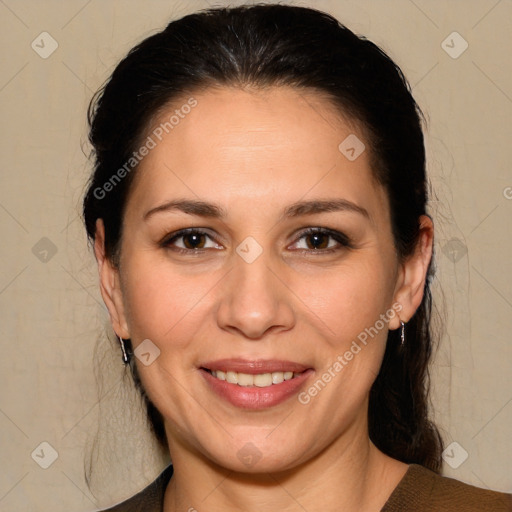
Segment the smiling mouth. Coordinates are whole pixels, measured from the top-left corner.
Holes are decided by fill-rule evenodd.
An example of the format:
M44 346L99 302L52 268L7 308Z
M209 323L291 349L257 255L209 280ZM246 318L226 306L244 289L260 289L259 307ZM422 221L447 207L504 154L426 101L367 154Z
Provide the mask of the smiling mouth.
M255 374L249 374L240 372L216 370L210 370L206 368L201 368L217 379L233 384L244 387L266 387L280 384L285 381L291 380L303 374L306 370L302 372L294 372L290 371L284 372L276 371L278 372Z

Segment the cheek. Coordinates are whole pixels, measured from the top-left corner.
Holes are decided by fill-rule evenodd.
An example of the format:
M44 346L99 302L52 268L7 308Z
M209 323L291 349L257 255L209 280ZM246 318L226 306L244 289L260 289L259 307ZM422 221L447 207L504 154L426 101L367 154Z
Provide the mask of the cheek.
M334 270L330 270L321 274L317 272L307 277L303 275L294 284L293 289L303 302L305 306L304 311L312 317L317 316L316 324L320 327L334 348L341 349L347 344L356 339L358 335L366 329L374 325L379 318L390 306L393 289L391 280L382 262L375 260L364 263L362 257L359 263L343 265Z
M207 302L207 292L213 288L215 281L210 273L192 276L182 274L173 270L169 263L158 261L154 259L133 258L126 270L127 279L123 291L126 297L128 322L132 336L136 341L148 338L154 340L156 344L163 344L168 340L172 340L173 348L179 348L187 345L200 325L199 318L204 312L204 306ZM180 333L187 333L186 337L180 336Z
M389 321L397 313L391 308L392 292L392 280L384 264L374 260L369 264L351 265L349 269L340 269L321 279L315 279L314 289L305 286L297 293L303 295L311 321L322 330L322 343L318 347L316 354L317 361L321 363L318 367L315 378L299 397L299 402L310 408L309 421L328 416L339 425L348 423L359 413L379 372L385 350Z

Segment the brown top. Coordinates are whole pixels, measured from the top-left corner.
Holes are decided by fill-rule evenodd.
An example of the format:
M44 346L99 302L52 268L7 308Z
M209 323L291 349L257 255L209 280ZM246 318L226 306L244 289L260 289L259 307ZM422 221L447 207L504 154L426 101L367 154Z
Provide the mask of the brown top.
M483 489L463 483L451 478L441 476L419 465L412 463L380 512L512 512L512 495ZM153 483L131 498L102 512L163 512L163 500L166 487L173 473L173 468L170 464Z
M512 512L512 495L483 489L467 484L451 478L441 476L419 465L412 464L387 501L381 512L500 512Z

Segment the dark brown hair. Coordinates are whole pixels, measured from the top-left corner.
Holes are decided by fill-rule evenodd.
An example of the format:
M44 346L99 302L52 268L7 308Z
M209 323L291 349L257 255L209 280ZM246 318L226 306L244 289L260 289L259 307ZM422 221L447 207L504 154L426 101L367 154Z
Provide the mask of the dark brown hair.
M331 16L318 10L294 6L265 4L232 8L216 8L189 15L168 24L164 30L143 40L120 62L105 85L97 92L89 107L90 141L94 147L95 166L83 204L83 216L89 240L94 241L96 219L102 218L105 225L105 247L107 257L117 266L121 246L123 209L136 169L128 173L105 193L105 185L129 159L146 133L152 116L174 99L214 85L238 87L264 87L284 85L316 91L329 98L340 111L364 130L371 154L374 177L387 190L395 246L402 260L414 252L419 233L419 216L426 214L427 186L421 112L399 67L377 46L363 37L357 36ZM406 328L407 341L402 350L398 330L389 331L386 350L380 371L371 389L369 408L369 435L375 445L385 453L406 463L416 463L440 472L442 443L438 430L428 419L428 365L432 349L431 322L432 301L430 279L426 281L423 301ZM162 444L166 443L162 417L144 393L133 361L131 367L135 381L144 396L155 432Z

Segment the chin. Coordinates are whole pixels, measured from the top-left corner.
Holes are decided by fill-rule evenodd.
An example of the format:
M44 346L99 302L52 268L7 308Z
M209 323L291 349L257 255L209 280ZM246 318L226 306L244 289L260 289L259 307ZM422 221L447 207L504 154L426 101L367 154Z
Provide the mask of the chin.
M207 457L218 465L235 472L255 474L262 473L273 473L288 470L302 463L305 456L298 445L288 433L286 444L282 439L269 437L269 431L266 429L256 436L253 432L244 436L239 436L229 440L225 448L219 449L219 443L209 451Z

